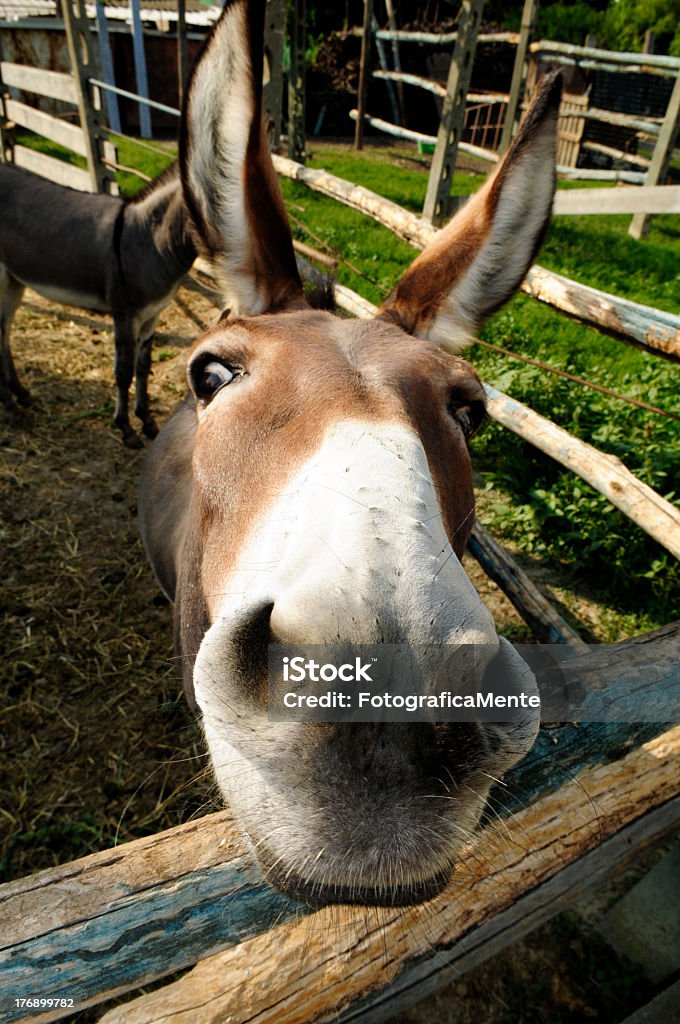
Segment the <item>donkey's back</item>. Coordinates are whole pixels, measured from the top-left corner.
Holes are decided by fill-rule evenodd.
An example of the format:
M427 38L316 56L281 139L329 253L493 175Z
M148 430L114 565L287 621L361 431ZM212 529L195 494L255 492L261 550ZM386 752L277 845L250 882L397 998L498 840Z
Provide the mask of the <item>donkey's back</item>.
M53 300L101 312L110 312L112 308L111 286L115 279L115 267L111 267L116 225L123 207L123 200L109 195L94 195L63 187L8 164L0 165L0 263L20 285L30 287Z

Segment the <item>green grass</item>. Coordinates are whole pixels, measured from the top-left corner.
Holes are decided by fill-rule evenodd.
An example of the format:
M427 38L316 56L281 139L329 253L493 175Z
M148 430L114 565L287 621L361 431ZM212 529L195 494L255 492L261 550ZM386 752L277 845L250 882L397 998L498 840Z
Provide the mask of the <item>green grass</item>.
M493 531L539 559L556 559L595 595L615 600L622 615L634 615L647 629L680 616L680 578L677 561L586 484L510 432L492 424L475 442L475 459L494 498L484 504L484 518ZM680 424L474 345L468 355L482 377L595 446L622 459L629 469L669 499L677 501L680 494ZM628 216L556 217L538 260L543 266L581 282L648 305L677 313L680 293L680 217L655 217L648 239L639 243L627 235ZM486 324L481 338L680 415L678 367L584 327L521 294ZM340 263L336 278L378 304L415 256L412 248L372 220L292 181L281 181L296 237L318 248L329 247L354 264L361 274ZM427 182L427 164L412 150L370 147L359 156L349 148L312 142L309 163L376 191L412 211L420 212ZM160 172L172 157L151 153L133 140L119 140L119 163L140 167L149 177ZM458 173L451 193L465 196L480 186L484 176ZM141 184L130 176L118 175L122 194L132 194ZM561 187L585 187L580 183L564 183Z

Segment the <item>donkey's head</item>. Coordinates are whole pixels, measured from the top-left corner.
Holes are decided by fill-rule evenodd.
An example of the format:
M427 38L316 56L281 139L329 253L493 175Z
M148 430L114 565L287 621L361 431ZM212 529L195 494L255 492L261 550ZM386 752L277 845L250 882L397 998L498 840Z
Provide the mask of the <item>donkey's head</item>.
M534 687L533 678L508 643L498 638L491 618L460 564L475 512L468 441L485 416L480 379L456 353L484 319L515 291L537 250L553 201L556 110L559 88L553 81L542 91L513 147L489 182L407 271L374 320L360 323L309 309L303 297L289 229L261 123L263 0L232 0L225 9L190 80L180 157L185 195L199 237L222 271L229 314L195 343L187 368L193 399L153 448L143 494L146 542L160 576L176 601L177 638L187 684L200 710L216 777L270 881L287 893L318 902L413 903L439 891L458 852L480 817L491 782L528 751L537 730L537 711L513 724L272 724L267 714L267 648L273 643L479 644L482 662L501 672L509 687Z

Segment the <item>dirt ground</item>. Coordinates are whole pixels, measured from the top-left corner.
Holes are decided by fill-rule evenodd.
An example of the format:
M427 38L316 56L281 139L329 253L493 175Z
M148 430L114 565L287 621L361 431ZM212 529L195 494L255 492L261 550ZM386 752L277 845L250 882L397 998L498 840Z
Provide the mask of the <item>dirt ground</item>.
M171 611L147 565L136 527L136 488L142 453L126 449L111 426L113 407L111 320L54 305L29 292L16 318L11 344L19 373L34 395L34 406L13 422L0 422L0 513L2 717L0 776L1 876L4 881L181 823L218 807L199 729L185 706L173 665ZM620 1020L619 1010L636 1005L640 993L624 978L620 992L612 978L621 978L621 967L599 952L572 921L563 918L400 1019L402 1024L542 1021ZM204 291L189 283L162 316L154 348L153 407L162 422L184 390L184 357L187 345L216 318L216 308ZM508 601L471 561L467 563L473 579L503 630L517 640L529 640L528 632ZM579 597L579 609L596 631L597 609Z

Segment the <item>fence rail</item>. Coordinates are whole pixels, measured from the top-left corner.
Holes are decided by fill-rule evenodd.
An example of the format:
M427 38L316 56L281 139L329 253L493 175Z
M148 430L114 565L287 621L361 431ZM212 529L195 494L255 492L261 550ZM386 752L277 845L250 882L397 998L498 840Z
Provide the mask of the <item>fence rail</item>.
M643 348L680 362L680 316L642 305L584 285L536 265L529 270L521 289L548 305L605 333ZM374 218L416 248L424 249L434 238L438 230L416 215L367 189L320 169L313 169L276 155L274 161L276 170L283 176L302 182L311 188Z

